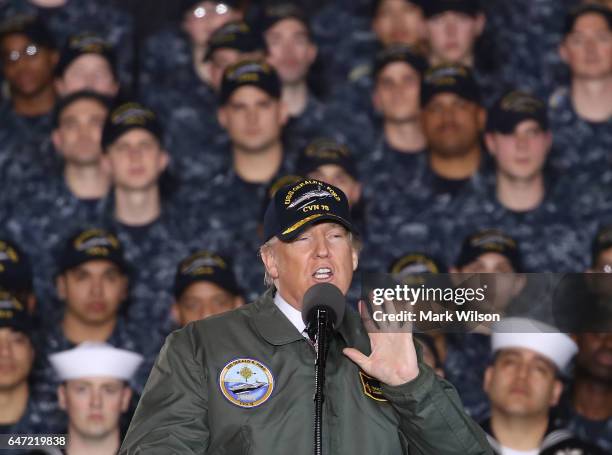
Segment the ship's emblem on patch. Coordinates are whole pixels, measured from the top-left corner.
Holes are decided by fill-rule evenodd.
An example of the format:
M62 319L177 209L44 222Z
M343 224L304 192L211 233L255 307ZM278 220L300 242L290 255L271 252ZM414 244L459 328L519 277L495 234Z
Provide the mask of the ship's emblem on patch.
M274 389L274 379L272 373L265 365L255 359L245 358L240 358L230 361L222 370L219 377L219 384L221 391L227 400L237 406L245 408L251 408L259 406L269 399Z
M389 402L383 395L380 381L379 381L374 378L367 375L361 371L359 371L359 376L360 380L363 390L364 394L374 400L381 402Z

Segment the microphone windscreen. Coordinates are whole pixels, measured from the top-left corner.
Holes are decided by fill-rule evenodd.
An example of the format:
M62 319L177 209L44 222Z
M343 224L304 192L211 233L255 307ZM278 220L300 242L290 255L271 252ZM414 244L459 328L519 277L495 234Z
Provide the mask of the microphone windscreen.
M343 319L346 303L345 297L338 287L330 283L319 283L312 286L304 295L302 309L302 318L305 324L311 323L316 314L317 307L327 307L330 313L330 320L333 324L333 328L337 329L340 325Z

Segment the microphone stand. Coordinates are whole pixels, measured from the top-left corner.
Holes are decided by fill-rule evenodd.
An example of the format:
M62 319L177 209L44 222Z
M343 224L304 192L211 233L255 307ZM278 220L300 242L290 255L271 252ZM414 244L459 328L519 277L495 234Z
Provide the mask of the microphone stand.
M315 368L315 391L314 398L315 404L314 427L314 455L322 455L322 419L324 396L325 368L326 364L326 357L328 348L329 322L329 312L327 308L323 307L316 308L316 314L313 323L311 323L308 329L308 333L310 338L314 343L316 353Z

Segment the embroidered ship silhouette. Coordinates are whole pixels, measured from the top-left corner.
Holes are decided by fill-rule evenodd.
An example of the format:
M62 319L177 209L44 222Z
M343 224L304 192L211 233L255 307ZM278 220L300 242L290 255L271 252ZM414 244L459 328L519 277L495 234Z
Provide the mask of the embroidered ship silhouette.
M230 386L228 388L231 392L238 395L248 393L268 385L268 383L264 382L258 382L260 381L251 384L245 383L241 383Z

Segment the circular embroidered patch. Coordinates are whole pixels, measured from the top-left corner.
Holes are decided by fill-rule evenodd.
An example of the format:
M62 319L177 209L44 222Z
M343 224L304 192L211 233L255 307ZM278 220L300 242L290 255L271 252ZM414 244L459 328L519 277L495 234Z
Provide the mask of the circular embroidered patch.
M233 404L245 408L250 408L259 406L269 399L273 391L274 385L274 379L269 369L263 364L255 359L245 358L241 358L230 361L223 369L220 374L219 381L220 388L223 395Z

